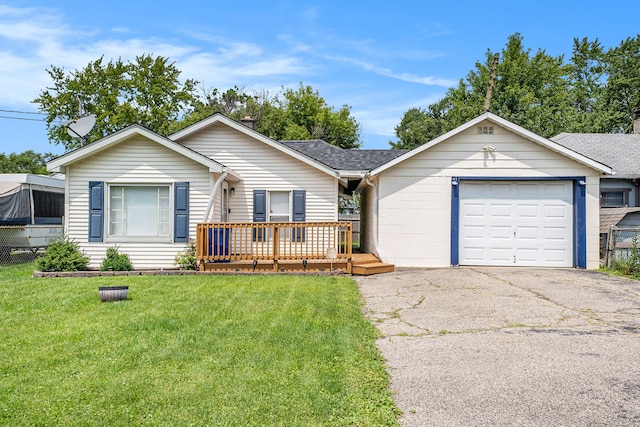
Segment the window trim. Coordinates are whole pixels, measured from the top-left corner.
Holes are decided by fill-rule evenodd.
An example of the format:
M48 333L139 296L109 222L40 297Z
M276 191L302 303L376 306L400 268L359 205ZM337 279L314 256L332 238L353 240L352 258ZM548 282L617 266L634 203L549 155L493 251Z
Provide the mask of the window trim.
M174 205L174 200L175 182L142 183L120 182L105 182L106 189L105 206L104 243L125 242L141 242L164 243L169 243L173 242L175 221L174 216L175 212ZM117 235L111 234L111 217L112 213L111 206L111 196L113 187L152 187L157 188L164 187L168 189L168 234L161 236L151 236L139 235L135 236Z
M629 198L631 189L629 188L600 188L600 208L612 208L629 207L629 202L630 202ZM623 199L623 204L621 205L603 204L603 197L605 193L622 193Z
M293 192L290 190L267 190L267 222L292 222L293 211L292 200L292 196ZM288 213L287 211L288 220L284 221L272 221L270 217L274 216L271 207L272 201L271 203L272 193L278 193L287 194L288 202L287 200L288 206ZM282 215L274 215L277 216L284 216Z

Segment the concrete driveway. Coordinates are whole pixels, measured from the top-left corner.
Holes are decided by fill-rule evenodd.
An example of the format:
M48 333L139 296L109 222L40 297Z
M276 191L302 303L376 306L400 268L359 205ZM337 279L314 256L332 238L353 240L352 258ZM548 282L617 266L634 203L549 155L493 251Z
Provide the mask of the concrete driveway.
M382 333L378 345L389 366L395 401L403 413L402 426L640 426L640 282L589 271L568 269L479 268L458 267L445 269L413 270L356 278L364 297L366 314Z

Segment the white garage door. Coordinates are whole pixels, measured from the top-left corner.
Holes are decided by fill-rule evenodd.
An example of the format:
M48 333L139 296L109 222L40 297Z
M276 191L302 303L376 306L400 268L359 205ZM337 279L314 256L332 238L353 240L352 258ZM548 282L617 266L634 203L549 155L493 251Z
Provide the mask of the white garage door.
M459 251L459 261L461 265L529 266L573 267L573 187L571 181L460 181Z

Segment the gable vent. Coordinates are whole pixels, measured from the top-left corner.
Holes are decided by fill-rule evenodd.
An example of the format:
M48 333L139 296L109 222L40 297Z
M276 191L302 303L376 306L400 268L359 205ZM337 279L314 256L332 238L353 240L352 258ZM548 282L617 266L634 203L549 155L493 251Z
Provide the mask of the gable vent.
M480 134L493 134L494 132L494 127L492 126L479 126L477 129L477 133Z

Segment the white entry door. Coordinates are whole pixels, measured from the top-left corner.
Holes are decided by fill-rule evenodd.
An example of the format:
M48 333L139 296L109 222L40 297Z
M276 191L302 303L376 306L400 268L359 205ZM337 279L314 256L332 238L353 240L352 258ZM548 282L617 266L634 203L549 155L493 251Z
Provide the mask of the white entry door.
M459 236L459 261L461 265L573 267L573 186L571 181L461 181L460 187Z

